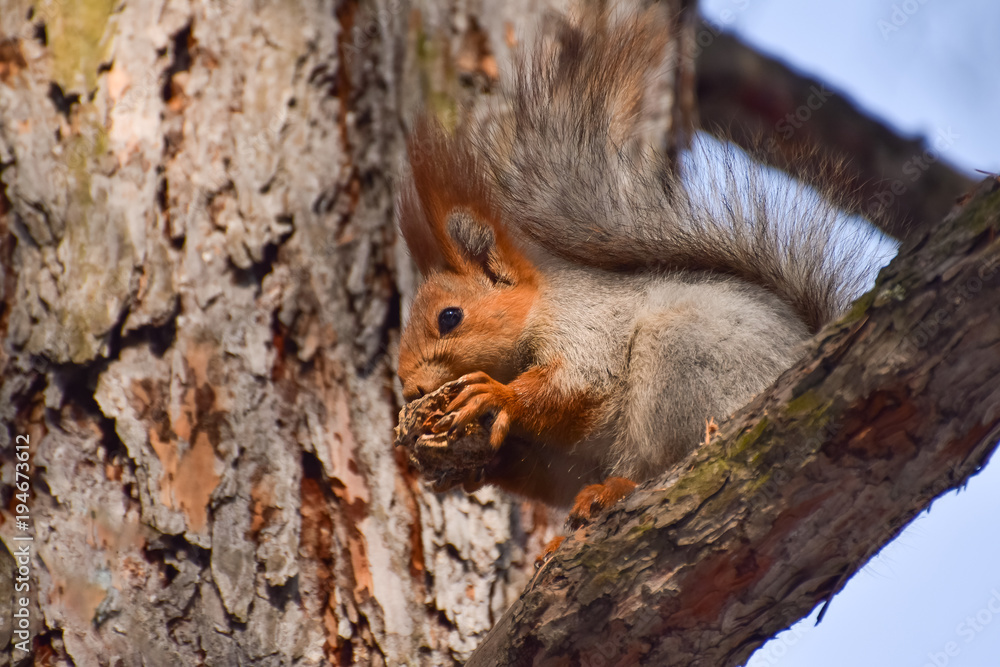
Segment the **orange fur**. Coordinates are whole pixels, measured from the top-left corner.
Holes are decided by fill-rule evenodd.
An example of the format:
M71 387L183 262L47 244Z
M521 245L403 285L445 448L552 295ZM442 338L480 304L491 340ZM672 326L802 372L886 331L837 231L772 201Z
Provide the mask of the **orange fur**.
M408 400L429 392L445 383L473 371L483 371L503 383L514 379L519 364L518 339L537 297L541 276L512 239L492 202L492 194L466 138L460 134L450 135L430 120L420 122L407 143L412 176L404 184L398 211L401 231L411 254L425 280L416 295L401 343L399 374ZM458 219L489 230L489 256L478 257L465 251L449 230L449 223ZM439 335L437 317L443 308L460 307L465 315L460 330L444 338Z
M608 477L603 483L586 486L579 493L569 514L567 521L571 526L577 526L590 522L597 513L618 502L632 493L637 485L634 481L620 477Z
M424 280L413 301L410 320L402 335L398 372L408 401L462 377L468 384L449 408L450 415L435 427L440 430L465 424L491 411L496 415L490 440L498 450L497 460L484 473L484 481L523 495L555 504L568 504L581 484L582 464L557 453L536 451L549 445L569 447L587 435L599 419L600 399L584 391L564 389L555 379L560 364L534 365L525 356L525 345L521 338L544 283L541 274L510 235L493 201L493 195L465 135L447 133L432 121L421 121L409 139L410 178L404 182L398 212L402 234ZM449 225L459 219L466 225L488 227L488 252L474 253L457 241ZM463 322L453 331L441 336L437 315L449 307L462 308ZM530 451L502 446L509 431L523 440L539 444ZM551 453L549 464L538 464Z
M531 435L544 439L547 443L568 446L577 442L590 432L596 421L601 406L597 397L583 392L571 392L563 389L552 379L558 368L558 363L546 366L536 366L521 374L509 384L513 397L508 408L514 421Z
M479 164L467 137L463 134L450 135L432 119L422 119L409 136L407 147L411 177L402 191L398 214L403 237L422 275L426 278L436 272L445 271L467 276L477 273L477 268L460 251L447 232L448 218L457 211L461 211L489 227L495 235L495 243L508 268L523 282L537 277L537 270L516 246L502 222L483 166Z
M400 349L399 374L403 383L404 395L408 400L430 392L445 383L475 371L483 371L501 382L508 382L516 376L518 364L518 339L537 296L537 290L531 285L496 290L480 281L472 280L449 273L437 273L422 285L411 308L411 319L404 331ZM466 314L461 329L449 337L439 338L437 317L442 308L460 306Z
M599 406L596 397L583 392L566 392L551 377L556 371L558 364L544 366L534 366L506 384L499 382L483 371L465 374L461 379L465 386L448 407L449 415L435 426L435 431L439 432L463 426L477 419L486 411L494 411L496 415L491 436L491 444L499 450L512 424L516 426L515 433L550 444L569 446L577 442L589 433L596 419Z
M550 540L536 559L535 563L537 568L546 562L561 545L565 541L566 535L559 535Z

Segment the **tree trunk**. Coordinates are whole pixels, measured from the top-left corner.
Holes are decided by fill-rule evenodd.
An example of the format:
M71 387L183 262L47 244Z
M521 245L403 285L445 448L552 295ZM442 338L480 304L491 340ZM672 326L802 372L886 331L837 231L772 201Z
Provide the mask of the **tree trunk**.
M0 596L26 598L30 639L23 642L4 615L0 666L31 659L77 665L189 665L452 664L464 659L525 584L536 550L551 534L546 511L490 493L437 497L418 483L390 444L399 402L393 374L400 306L414 280L392 226L393 177L402 152L402 110L419 108L424 98L453 106L493 80L520 28L537 23L545 3L345 2L95 2L0 0L0 250L3 254L0 414L5 425ZM30 500L20 512L15 467L21 450L30 454ZM18 554L28 547L29 593L12 592Z

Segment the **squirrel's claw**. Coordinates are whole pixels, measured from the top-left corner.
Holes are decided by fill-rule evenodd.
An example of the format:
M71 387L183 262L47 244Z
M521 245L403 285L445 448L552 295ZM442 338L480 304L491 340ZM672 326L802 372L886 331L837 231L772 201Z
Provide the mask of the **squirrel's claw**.
M541 568L552 556L561 544L565 541L566 537L565 535L559 535L550 540L536 559L534 563L534 568L537 570Z
M438 422L432 430L438 433L448 430L461 428L479 418L488 412L493 412L495 417L490 434L490 444L498 449L506 437L510 427L511 419L506 407L509 403L509 390L507 386L495 380L482 371L465 375L458 380L464 385L458 396L446 408L448 414Z
M706 423L704 443L707 446L718 431L719 427L712 416L706 419Z
M435 434L446 432L452 428L454 421L454 414L446 414L430 427L430 431Z
M473 493L485 485L485 470L481 468L469 473L463 483L463 490L467 493Z
M509 413L505 410L500 410L497 414L491 429L490 440L491 447L498 450L505 440L510 428L511 421Z

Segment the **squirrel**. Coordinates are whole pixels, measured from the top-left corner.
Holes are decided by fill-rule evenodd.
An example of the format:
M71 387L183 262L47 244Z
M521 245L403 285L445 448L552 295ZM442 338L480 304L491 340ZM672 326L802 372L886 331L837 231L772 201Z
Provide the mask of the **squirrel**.
M724 419L764 389L800 357L803 343L844 309L858 280L849 251L837 250L837 211L820 197L791 196L791 203L775 211L755 176L742 176L731 160L724 160L722 182L700 189L688 183L662 154L644 144L653 103L645 94L662 72L667 30L653 9L628 15L585 14L577 20L552 16L534 47L515 57L514 74L503 80L488 112L450 131L425 118L411 131L396 211L400 232L421 276L400 341L398 371L405 401L413 400L459 378L462 389L435 430L457 428L489 414L494 460L464 485L468 492L485 483L559 507L571 506L570 519L581 523L679 460L708 437L716 418Z

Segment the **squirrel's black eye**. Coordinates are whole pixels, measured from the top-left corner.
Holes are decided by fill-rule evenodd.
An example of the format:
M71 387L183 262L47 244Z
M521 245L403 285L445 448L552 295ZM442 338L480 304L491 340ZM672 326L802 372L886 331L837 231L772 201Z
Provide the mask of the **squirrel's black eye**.
M449 307L442 310L439 314L438 318L439 332L442 336L453 330L462 321L463 315L462 309L457 307Z

